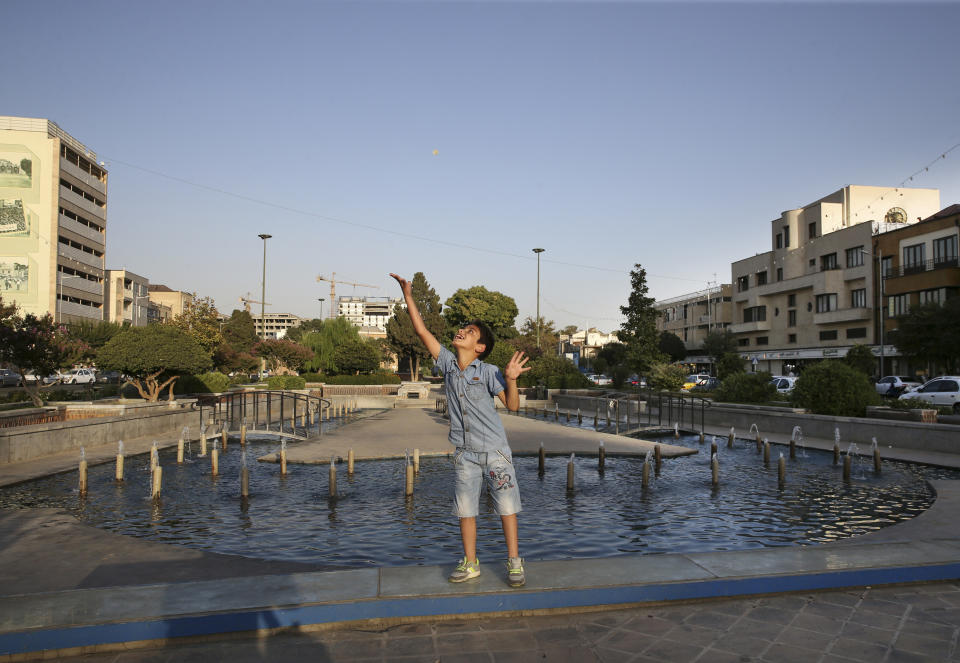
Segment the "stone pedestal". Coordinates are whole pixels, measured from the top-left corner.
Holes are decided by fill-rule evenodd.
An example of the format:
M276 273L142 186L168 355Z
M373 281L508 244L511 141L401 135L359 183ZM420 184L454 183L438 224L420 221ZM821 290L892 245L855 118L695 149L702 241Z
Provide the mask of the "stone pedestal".
M419 399L423 401L427 400L429 396L430 383L426 382L402 382L398 390L397 397L398 400L414 400Z

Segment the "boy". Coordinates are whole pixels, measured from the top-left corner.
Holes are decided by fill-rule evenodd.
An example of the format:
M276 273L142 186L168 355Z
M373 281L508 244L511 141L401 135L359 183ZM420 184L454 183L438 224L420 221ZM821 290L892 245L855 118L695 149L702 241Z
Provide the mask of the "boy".
M481 575L476 554L476 519L482 484L485 479L501 520L508 553L507 569L509 586L518 587L525 584L523 561L519 556L517 514L521 507L512 456L500 418L491 399L496 395L509 410L516 411L520 405L516 379L529 368L523 352L515 352L501 375L498 367L481 362L493 350L495 338L488 326L480 321L471 322L457 331L452 343L455 353L442 346L426 327L413 299L410 282L395 274L390 274L400 284L414 329L443 374L450 422L449 440L456 448L454 458L456 485L453 512L459 519L464 557L447 579L451 582L461 582Z

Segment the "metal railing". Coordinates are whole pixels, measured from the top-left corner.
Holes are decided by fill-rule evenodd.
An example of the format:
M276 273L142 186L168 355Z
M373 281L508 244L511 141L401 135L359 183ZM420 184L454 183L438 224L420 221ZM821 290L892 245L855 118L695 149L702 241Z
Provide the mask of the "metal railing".
M248 433L271 434L302 439L309 438L315 426L317 435L322 436L322 424L324 413L332 407L332 401L314 395L288 391L256 390L198 397L198 404L202 422L207 423L211 418L214 424L228 431L237 431L244 425L248 426Z
M884 279L894 278L941 269L960 267L960 263L957 256L946 257L940 258L902 265L884 270L883 275Z

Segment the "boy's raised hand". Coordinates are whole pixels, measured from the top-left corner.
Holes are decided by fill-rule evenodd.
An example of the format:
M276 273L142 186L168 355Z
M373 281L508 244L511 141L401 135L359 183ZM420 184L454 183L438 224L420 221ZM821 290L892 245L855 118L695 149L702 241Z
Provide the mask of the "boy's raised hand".
M516 351L511 358L505 367L504 372L504 376L508 379L516 380L522 373L531 370L532 367L525 365L529 359L523 351Z
M390 272L390 276L396 280L400 285L402 291L405 296L412 293L412 285L407 280L400 276Z

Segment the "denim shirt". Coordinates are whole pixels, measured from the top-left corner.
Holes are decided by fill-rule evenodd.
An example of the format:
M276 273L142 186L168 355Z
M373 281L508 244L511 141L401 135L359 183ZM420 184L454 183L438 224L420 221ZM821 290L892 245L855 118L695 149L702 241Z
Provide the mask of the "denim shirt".
M473 451L487 452L509 448L502 422L492 399L505 389L505 382L500 370L495 366L475 359L464 371L460 370L455 354L445 347L440 350L436 364L443 375L450 423L449 440L453 445Z

